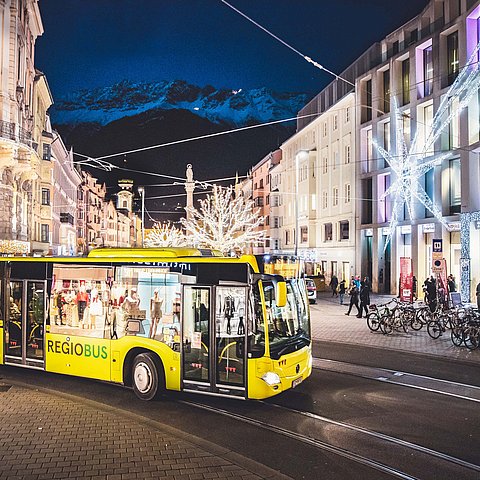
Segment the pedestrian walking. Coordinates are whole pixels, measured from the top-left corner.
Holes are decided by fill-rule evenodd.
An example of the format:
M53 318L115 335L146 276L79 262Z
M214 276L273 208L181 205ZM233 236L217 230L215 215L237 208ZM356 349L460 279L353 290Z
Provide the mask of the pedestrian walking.
M369 296L370 289L368 283L362 280L361 284L361 288L359 294L360 300L360 304L359 313L357 316L358 318L362 318L363 312L365 309L365 318L368 314L368 307L370 304L370 294Z
M456 284L454 276L451 274L450 274L447 279L448 290L451 294L451 292L456 292Z
M340 305L343 305L344 303L344 298L346 291L346 284L345 279L342 279L342 280L339 285L339 291Z
M477 306L477 308L480 312L480 283L478 283L476 287Z
M354 280L358 290L360 291L361 283L360 276L358 275L356 275Z
M332 297L334 296L338 296L337 288L338 286L338 279L336 275L334 273L331 278L330 285L330 286L332 290Z
M358 300L359 296L359 292L355 282L354 282L349 291L350 299L349 307L348 312L345 313L345 315L349 315L352 309L353 305L355 305L357 309L357 317L360 313L359 302Z
M427 304L428 304L431 311L431 312L435 312L437 308L437 287L435 278L432 275L431 277L428 281L426 286L426 296Z
M418 284L416 276L413 276L412 279L412 300L415 301L418 299L417 294L417 284Z

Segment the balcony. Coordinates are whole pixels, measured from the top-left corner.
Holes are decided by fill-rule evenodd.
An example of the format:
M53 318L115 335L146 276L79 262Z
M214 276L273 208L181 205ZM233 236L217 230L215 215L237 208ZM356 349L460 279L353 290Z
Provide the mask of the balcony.
M67 223L71 225L74 225L74 216L69 213L68 213L62 212L64 213L60 213L60 222L63 223Z
M0 120L0 137L11 140L35 149L38 145L33 142L31 132L30 132L22 127L17 125L14 123Z

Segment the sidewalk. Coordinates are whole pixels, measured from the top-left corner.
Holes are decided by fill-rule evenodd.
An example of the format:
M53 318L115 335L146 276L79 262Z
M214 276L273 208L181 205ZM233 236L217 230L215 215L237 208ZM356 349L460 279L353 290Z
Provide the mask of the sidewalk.
M273 479L285 480L289 478L225 448L186 434L178 430L140 416L108 406L55 391L50 391L8 381L0 378L0 479L14 480L19 479L37 480L72 479L118 480L167 478L171 480L232 479L250 480Z
M449 330L438 339L434 340L428 336L425 327L418 332L412 331L407 334L403 332L395 332L391 335L384 335L380 332L371 332L366 323L366 318L356 318L357 310L354 306L349 317L344 314L348 311L349 296L345 296L344 301L346 305L340 306L339 297L332 297L331 291L326 292L318 292L317 304L311 305L312 335L314 340L345 343L439 356L457 360L461 360L480 364L480 350L470 351L465 347L457 347L452 344ZM371 294L371 303L384 303L394 296Z

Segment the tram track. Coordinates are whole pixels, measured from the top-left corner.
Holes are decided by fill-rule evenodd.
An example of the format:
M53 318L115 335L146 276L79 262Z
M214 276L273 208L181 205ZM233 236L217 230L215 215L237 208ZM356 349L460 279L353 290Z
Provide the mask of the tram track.
M268 402L260 401L269 411L281 409L284 414L269 414L265 411L260 412L261 418L256 418L254 413L245 414L234 411L234 404L229 410L204 403L187 400L179 400L183 404L229 418L229 419L250 425L333 454L385 474L390 477L408 480L425 478L425 472L429 472L429 478L444 479L477 479L480 474L480 466L450 455L395 437L312 413L298 410ZM275 424L275 419L281 419L291 427ZM289 421L285 421L288 415Z
M350 375L386 383L417 389L479 403L480 403L480 387L436 378L423 375L414 374L402 371L361 365L322 358L314 357L313 362L313 368L319 370L323 370Z

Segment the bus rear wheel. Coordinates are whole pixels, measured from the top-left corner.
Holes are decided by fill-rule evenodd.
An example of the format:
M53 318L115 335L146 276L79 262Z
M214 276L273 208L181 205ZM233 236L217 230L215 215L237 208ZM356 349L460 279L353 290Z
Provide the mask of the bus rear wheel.
M137 354L133 362L132 371L132 379L133 389L137 397L143 400L151 400L155 398L159 395L160 391L159 373L158 368L151 354L147 353Z

